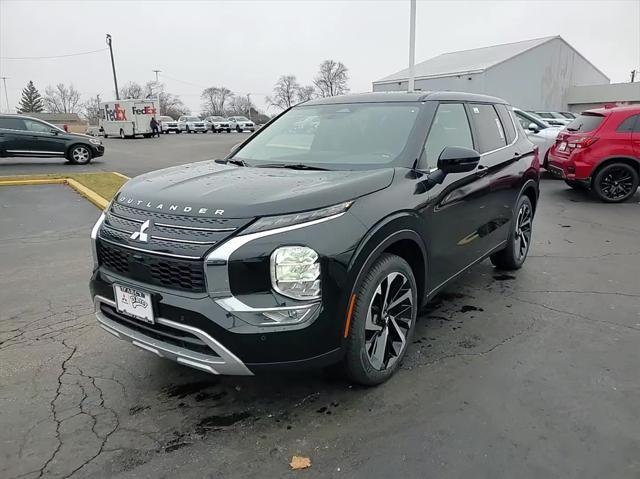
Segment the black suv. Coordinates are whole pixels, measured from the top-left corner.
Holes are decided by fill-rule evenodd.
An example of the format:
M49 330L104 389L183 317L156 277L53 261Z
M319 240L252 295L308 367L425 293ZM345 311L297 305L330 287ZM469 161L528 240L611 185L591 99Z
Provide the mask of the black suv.
M453 92L375 93L314 100L287 110L233 151L225 160L207 161L153 172L131 180L123 187L92 230L95 269L90 283L98 320L106 331L158 355L211 373L249 375L265 368L324 366L340 362L352 380L365 384L379 384L395 372L410 343L419 309L438 291L472 265L488 257L500 269L517 269L525 262L531 240L532 222L538 198L539 166L537 150L527 138L508 105L498 98Z
M104 152L104 147L99 139L93 138L87 135L66 132L54 125L38 119L20 115L0 115L0 157L64 157L70 162L76 164L88 164L92 158L102 156Z

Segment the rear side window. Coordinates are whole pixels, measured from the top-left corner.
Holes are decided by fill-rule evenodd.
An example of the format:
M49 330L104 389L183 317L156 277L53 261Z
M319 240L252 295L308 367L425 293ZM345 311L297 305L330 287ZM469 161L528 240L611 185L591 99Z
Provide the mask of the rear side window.
M437 110L426 141L420 166L425 169L430 168L435 168L437 165L437 161L443 149L448 146L463 147L473 149L473 142L469 122L463 104L457 103L444 103L439 105Z
M633 115L627 118L620 124L616 130L618 132L631 132L636 131L636 132L640 131L640 114L636 114L638 115Z
M590 132L594 130L599 127L605 117L599 114L587 113L583 113L565 127L567 131Z
M507 143L510 143L515 140L516 134L515 126L514 125L509 112L506 106L501 104L494 105L498 113L502 122L503 127L506 134Z
M483 153L503 147L507 144L505 132L503 126L493 105L485 104L470 104L471 118L478 135L479 148L478 152Z
M24 120L20 118L0 118L0 128L6 129L19 130L25 130Z

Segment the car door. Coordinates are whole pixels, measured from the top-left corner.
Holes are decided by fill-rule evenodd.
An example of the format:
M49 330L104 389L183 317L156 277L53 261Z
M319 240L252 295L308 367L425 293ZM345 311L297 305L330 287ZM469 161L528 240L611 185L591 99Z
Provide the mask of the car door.
M24 122L26 130L30 136L30 140L34 154L45 156L62 156L65 154L67 134L58 128L46 123L31 119L24 118Z
M424 219L428 243L430 270L430 290L434 289L475 261L482 251L479 239L478 231L486 221L486 196L489 191L489 184L485 176L485 168L480 166L471 172L448 174L441 184L430 185L428 204L420 211ZM438 106L431 124L419 161L419 169L430 171L437 169L437 161L443 149L448 146L455 146L476 149L467 111L463 102L441 102Z
M15 116L13 117L0 117L0 154L10 157L24 155L24 146L26 139L23 134L25 128L23 119L19 117Z

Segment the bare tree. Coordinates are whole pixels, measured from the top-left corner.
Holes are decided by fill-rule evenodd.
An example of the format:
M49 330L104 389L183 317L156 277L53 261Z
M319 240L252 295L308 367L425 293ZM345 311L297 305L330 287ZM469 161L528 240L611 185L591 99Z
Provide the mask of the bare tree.
M320 64L320 68L318 73L314 80L314 85L316 86L321 97L329 97L343 94L349 91L347 84L348 80L348 70L342 62L337 62L333 60L326 60Z
M82 107L80 103L80 93L71 85L67 86L62 83L60 83L54 87L48 86L45 91L44 102L47 110L52 113L79 113Z
M249 101L246 97L242 96L233 96L230 101L227 108L226 113L229 115L238 115L249 116L250 114L249 110L250 106Z
M129 82L120 88L120 97L123 99L140 99L146 97L145 90L139 83L135 82Z
M225 87L209 87L202 91L201 98L203 100L202 109L202 113L206 116L212 115L219 116L224 116L228 101L229 102L233 98L233 93Z
M266 99L269 104L283 110L289 108L296 103L296 95L300 87L296 79L295 75L284 75L279 78L273 89L273 96L267 97Z
M313 85L304 86L299 88L296 92L296 97L298 103L308 101L314 98L316 94L316 90Z
M97 97L95 98L91 98L83 104L83 109L81 115L92 125L96 125L99 123L100 115L100 103Z

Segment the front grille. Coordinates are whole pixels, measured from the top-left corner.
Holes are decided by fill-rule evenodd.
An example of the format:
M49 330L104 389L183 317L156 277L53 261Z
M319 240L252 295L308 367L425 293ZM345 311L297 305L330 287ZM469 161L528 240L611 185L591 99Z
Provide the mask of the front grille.
M209 346L197 337L188 332L180 330L158 323L150 324L139 321L125 316L116 311L116 309L101 302L100 307L101 312L109 319L149 337L186 349L203 354L214 356L218 356Z
M203 261L199 260L185 260L174 258L168 258L126 249L98 240L97 245L98 259L101 266L114 272L135 280L150 284L177 290L196 292L204 292L206 288Z

